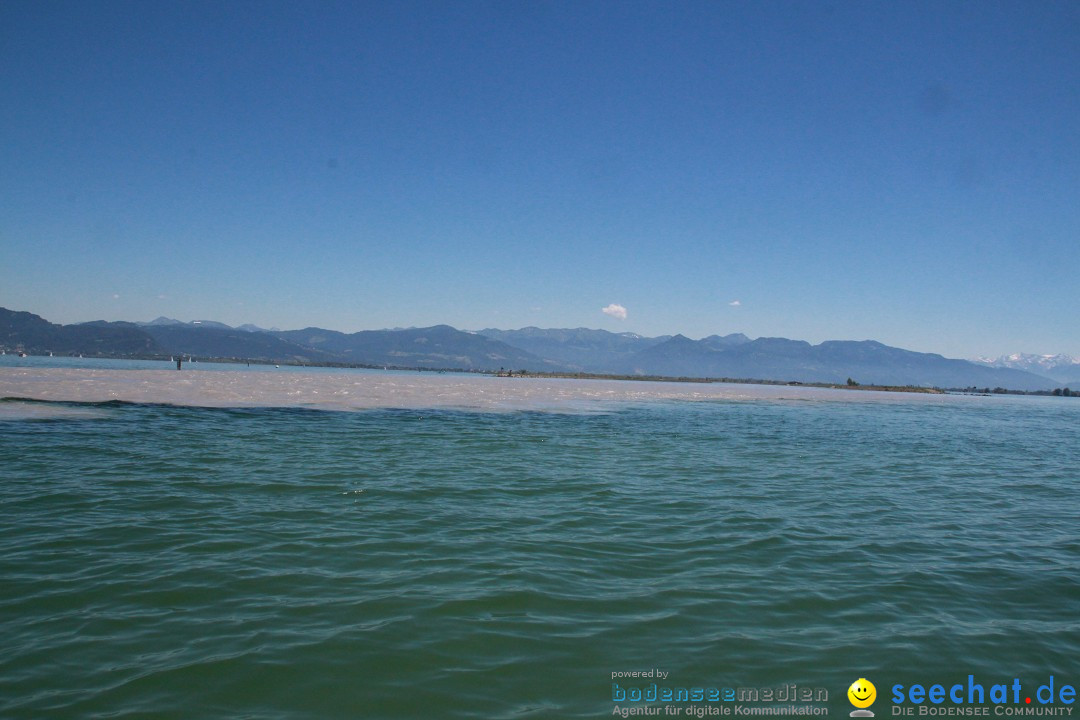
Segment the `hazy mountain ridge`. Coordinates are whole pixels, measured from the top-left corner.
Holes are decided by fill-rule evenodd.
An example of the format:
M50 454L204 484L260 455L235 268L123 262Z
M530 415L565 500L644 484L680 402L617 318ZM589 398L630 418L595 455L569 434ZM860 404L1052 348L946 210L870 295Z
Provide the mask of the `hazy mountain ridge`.
M902 385L946 387L1005 387L1014 389L1031 390L1053 388L1057 383L1020 370L981 367L964 360L947 359L938 354L922 353L891 347L875 341L827 341L818 345L781 338L760 338L725 349L714 349L681 336L639 353L623 371L641 374L682 375L703 375L707 377L786 379L804 382L846 383L848 377L862 384Z
M335 355L279 338L268 333L254 332L208 325L203 327L186 325L159 325L143 328L161 347L167 348L170 353L205 357L230 358L264 361L278 361L308 363L337 362Z
M750 338L744 334L740 333L733 333L725 336L713 335L701 339L700 342L714 349L723 349L733 347L750 342Z
M653 337L584 328L460 331L447 325L391 330L367 330L349 334L315 327L285 331L269 331L250 325L238 328L208 320L185 323L163 316L147 323L97 321L69 326L55 325L33 314L0 309L0 344L11 350L23 348L32 353L82 353L115 357L191 354L205 358L364 365L438 369L559 371L835 383L844 383L849 378L867 384L1048 390L1065 384L1080 385L1080 377L1059 381L1015 367L998 367L891 347L875 341L828 341L817 344L783 338L749 338L739 332L693 340L682 335ZM1056 369L1067 370L1077 364L1061 361ZM1011 362L1039 362L1014 358ZM1030 356L1043 359L1062 356Z
M200 327L206 327L230 330L240 330L248 332L276 332L279 328L263 328L250 323L246 323L235 327L220 322L207 320L197 320L188 322L184 322L176 319L160 316L151 321L141 322L135 322L134 324L141 327L172 326Z
M78 353L112 355L152 354L163 351L152 338L135 325L128 323L104 323L103 321L67 326L51 323L32 313L0 308L0 345L10 352L20 348L30 353L55 353L68 354Z
M668 336L656 338L648 338L632 333L612 333L607 331L584 328L566 329L543 329L531 326L517 330L502 330L491 328L478 331L480 335L494 339L563 365L568 369L590 372L609 372L620 359L625 359L642 350L666 340Z
M449 368L476 370L512 369L561 370L563 366L497 340L480 335L461 331L446 325L440 325L427 328L414 328L399 330L371 330L348 334L314 327L296 331L279 331L271 334L310 347L316 347L335 354L343 361L364 364L410 367Z

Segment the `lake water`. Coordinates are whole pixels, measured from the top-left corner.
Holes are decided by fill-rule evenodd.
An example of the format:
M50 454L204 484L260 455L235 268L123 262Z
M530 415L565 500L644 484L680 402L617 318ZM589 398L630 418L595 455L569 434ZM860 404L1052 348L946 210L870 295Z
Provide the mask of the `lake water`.
M818 710L848 717L847 686L862 676L877 684L876 717L889 717L893 685L1021 682L1027 696L1047 681L1080 685L1080 399L890 394L775 387L491 378L411 373L188 371L55 366L0 366L0 398L0 426L0 717L14 718L601 718L625 708L675 709L684 717L735 705L722 702L615 702L618 690L639 686L827 688ZM611 677L617 673L659 669L667 679Z

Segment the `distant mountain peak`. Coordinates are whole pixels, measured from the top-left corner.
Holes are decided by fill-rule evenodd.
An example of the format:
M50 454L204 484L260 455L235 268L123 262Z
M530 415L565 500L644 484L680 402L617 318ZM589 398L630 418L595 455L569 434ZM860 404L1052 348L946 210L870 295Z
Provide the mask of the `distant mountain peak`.
M149 322L141 322L135 324L145 326L183 325L183 322L175 319L164 316L160 316Z
M703 338L700 342L714 349L724 349L744 344L751 342L750 338L742 333L733 333L723 336L714 334Z
M133 324L143 327L157 327L180 326L225 329L235 329L230 326L220 322L211 320L196 320L186 323L182 321L164 316L160 316L149 322L137 322Z

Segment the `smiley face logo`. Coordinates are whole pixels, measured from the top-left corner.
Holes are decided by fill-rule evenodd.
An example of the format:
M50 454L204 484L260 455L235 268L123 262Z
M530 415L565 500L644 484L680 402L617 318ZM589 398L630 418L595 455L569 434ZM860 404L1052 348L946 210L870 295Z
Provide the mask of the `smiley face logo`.
M867 717L873 717L873 712L864 710L874 703L876 696L876 688L871 682L864 678L860 678L851 685L848 690L848 698L852 705L860 709L851 713L850 716Z

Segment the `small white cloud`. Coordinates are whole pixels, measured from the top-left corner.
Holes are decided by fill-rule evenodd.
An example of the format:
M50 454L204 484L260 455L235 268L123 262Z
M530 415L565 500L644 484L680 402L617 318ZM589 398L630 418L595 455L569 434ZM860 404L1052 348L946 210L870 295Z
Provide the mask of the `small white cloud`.
M159 299L163 299L161 300L167 299L167 295L163 294L160 294L156 296Z
M113 300L121 298L119 294L113 294L112 296Z
M612 303L602 309L603 313L621 320L625 320L627 317L627 309L621 305Z
M728 305L734 307L738 307L742 304L740 300L734 300L730 302L729 301Z

